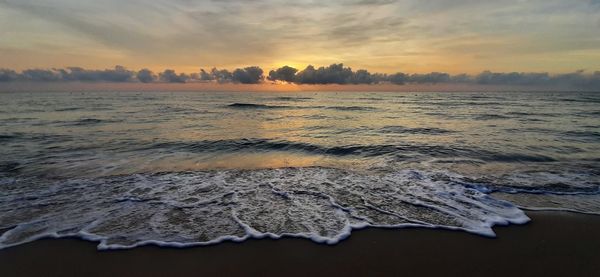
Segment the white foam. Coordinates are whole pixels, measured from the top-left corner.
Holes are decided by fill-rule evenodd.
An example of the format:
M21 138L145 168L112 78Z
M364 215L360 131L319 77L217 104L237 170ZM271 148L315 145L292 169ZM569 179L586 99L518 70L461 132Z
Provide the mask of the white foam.
M524 212L508 202L492 198L486 193L455 180L457 176L444 172L430 172L406 170L389 173L360 173L337 169L312 167L278 169L210 171L131 175L94 179L82 179L46 184L29 181L24 183L17 181L0 187L3 193L0 197L0 229L13 228L0 236L0 249L47 237L74 237L99 242L98 249L123 249L152 244L160 246L183 247L217 244L226 241L240 242L249 239L293 237L310 239L318 243L335 244L347 238L353 230L368 227L391 228L421 227L460 230L491 237L496 236L491 228L495 225L522 224L530 221Z

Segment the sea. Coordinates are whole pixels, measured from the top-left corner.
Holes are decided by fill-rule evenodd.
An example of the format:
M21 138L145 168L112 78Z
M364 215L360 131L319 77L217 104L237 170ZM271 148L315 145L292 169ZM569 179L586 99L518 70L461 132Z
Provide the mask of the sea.
M283 93L233 92L67 92L0 93L0 250L43 238L79 238L96 242L99 250L132 248L143 245L182 247L217 244L226 241L241 242L248 239L306 238L325 245L343 242L355 230L363 228L433 228L457 230L494 238L493 226L526 223L530 221L525 212L531 210L565 211L600 215L600 93L560 92L290 92Z

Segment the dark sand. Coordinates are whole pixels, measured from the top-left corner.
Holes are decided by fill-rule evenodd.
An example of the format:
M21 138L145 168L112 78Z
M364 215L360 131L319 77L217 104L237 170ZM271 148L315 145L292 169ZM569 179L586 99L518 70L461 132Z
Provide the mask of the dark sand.
M338 276L342 275L361 276L401 275L408 276L600 276L600 216L591 216L568 213L530 212L533 222L526 225L495 228L499 238L491 239L461 232L425 229L402 229L398 230L370 229L355 231L349 239L335 246L320 245L304 239L262 240L252 240L241 243L224 243L216 246L181 249L168 249L151 246L122 251L97 251L94 243L73 239L43 240L0 251L0 276L326 276Z

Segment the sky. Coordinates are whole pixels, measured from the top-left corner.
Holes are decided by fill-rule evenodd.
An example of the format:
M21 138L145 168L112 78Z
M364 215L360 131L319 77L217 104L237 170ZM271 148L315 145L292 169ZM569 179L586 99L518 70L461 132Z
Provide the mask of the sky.
M584 70L591 73L600 69L600 0L500 0L488 1L466 0L335 0L331 1L293 0L127 0L0 0L0 67L21 70L29 68L60 68L74 66L95 69L111 68L121 65L134 69L148 68L157 71L169 68L182 72L198 72L199 68L233 68L256 65L268 70L285 65L302 68L309 64L318 66L341 62L354 68L363 68L374 72L391 73L396 72L423 73L435 71L472 74L487 70L502 72L539 72L562 73Z

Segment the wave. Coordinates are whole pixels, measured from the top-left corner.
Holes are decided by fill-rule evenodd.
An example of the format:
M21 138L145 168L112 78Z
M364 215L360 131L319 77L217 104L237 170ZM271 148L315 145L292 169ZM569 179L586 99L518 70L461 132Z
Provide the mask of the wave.
M502 120L508 119L512 118L507 116L495 114L479 114L481 115L476 115L472 118L475 120Z
M0 172L4 172L4 174L10 174L14 172L19 171L21 164L17 162L11 161L0 161Z
M87 126L101 124L113 123L124 122L124 120L101 119L94 118L83 118L75 121L63 122L64 127L65 126Z
M71 136L65 135L54 134L40 133L31 133L16 132L12 133L0 134L0 142L6 142L4 143L12 142L16 143L29 142L41 142L48 143L54 141L69 141L73 139Z
M372 107L358 106L329 106L331 107L326 107L326 109L342 111L374 111L378 109Z
M249 103L235 103L227 105L228 108L241 109L324 109L342 111L373 111L377 108L358 106L298 106L276 105L261 104Z
M519 116L532 116L551 117L556 117L561 116L561 114L555 113L549 113L531 112L507 112L506 115Z
M271 105L261 104L243 103L234 103L227 106L227 107L231 108L242 109L278 109L293 108L290 106L281 106Z
M17 135L1 134L0 135L0 141L5 141L12 140L18 137Z
M423 156L434 158L463 157L485 161L510 162L551 162L555 160L551 157L537 154L511 153L506 153L469 147L417 144L393 145L389 144L375 145L350 145L330 146L281 140L255 139L240 139L236 140L212 140L192 142L165 142L155 143L145 147L144 150L158 151L162 149L168 151L181 151L197 153L212 152L231 152L246 151L257 152L280 151L301 152L318 155L341 156L359 156L364 157L391 156L398 160L405 160L417 158Z
M381 128L380 132L385 133L409 134L435 135L445 134L454 132L449 130L438 128L431 127L415 128L410 128L402 126L386 126L382 128Z
M380 101L384 100L384 98L374 97L362 97L357 99L361 100L374 101Z
M0 237L0 249L17 245L45 237L78 237L99 242L98 249L120 249L149 244L178 247L212 244L227 240L242 241L251 238L302 237L321 243L334 244L348 237L352 230L370 226L391 228L418 227L461 230L489 237L494 237L493 225L520 224L529 221L528 217L515 206L508 202L492 198L488 194L464 185L456 176L442 172L430 172L407 170L378 174L367 174L331 168L310 167L304 168L178 172L117 176L94 179L74 179L45 184L36 179L20 180L0 179L0 230L6 230Z
M200 111L194 108L188 107L170 106L164 105L159 105L156 110L160 113L175 114L185 114L196 113L200 112Z
M83 109L80 107L66 107L64 108L58 108L54 110L58 112L69 111L75 111Z
M563 102L567 102L592 103L600 103L600 99L596 98L586 97L582 97L578 98L561 98L556 100Z
M493 193L492 196L496 198L505 200L515 204L520 208L525 210L544 211L563 211L581 213L585 214L600 215L600 194L562 194L540 193L533 194L519 193Z
M562 133L562 136L567 138L569 139L585 141L594 142L600 142L600 132L590 131L568 131Z
M275 97L271 99L275 101L293 101L302 102L314 99L310 97Z
M600 116L600 111L589 111L591 112L588 112L580 113L587 116Z
M547 171L537 172L519 172L497 176L487 176L480 179L468 179L471 184L478 184L476 189L483 189L489 193L528 194L578 195L585 195L600 194L600 171L597 169L580 169L580 171L551 172Z

